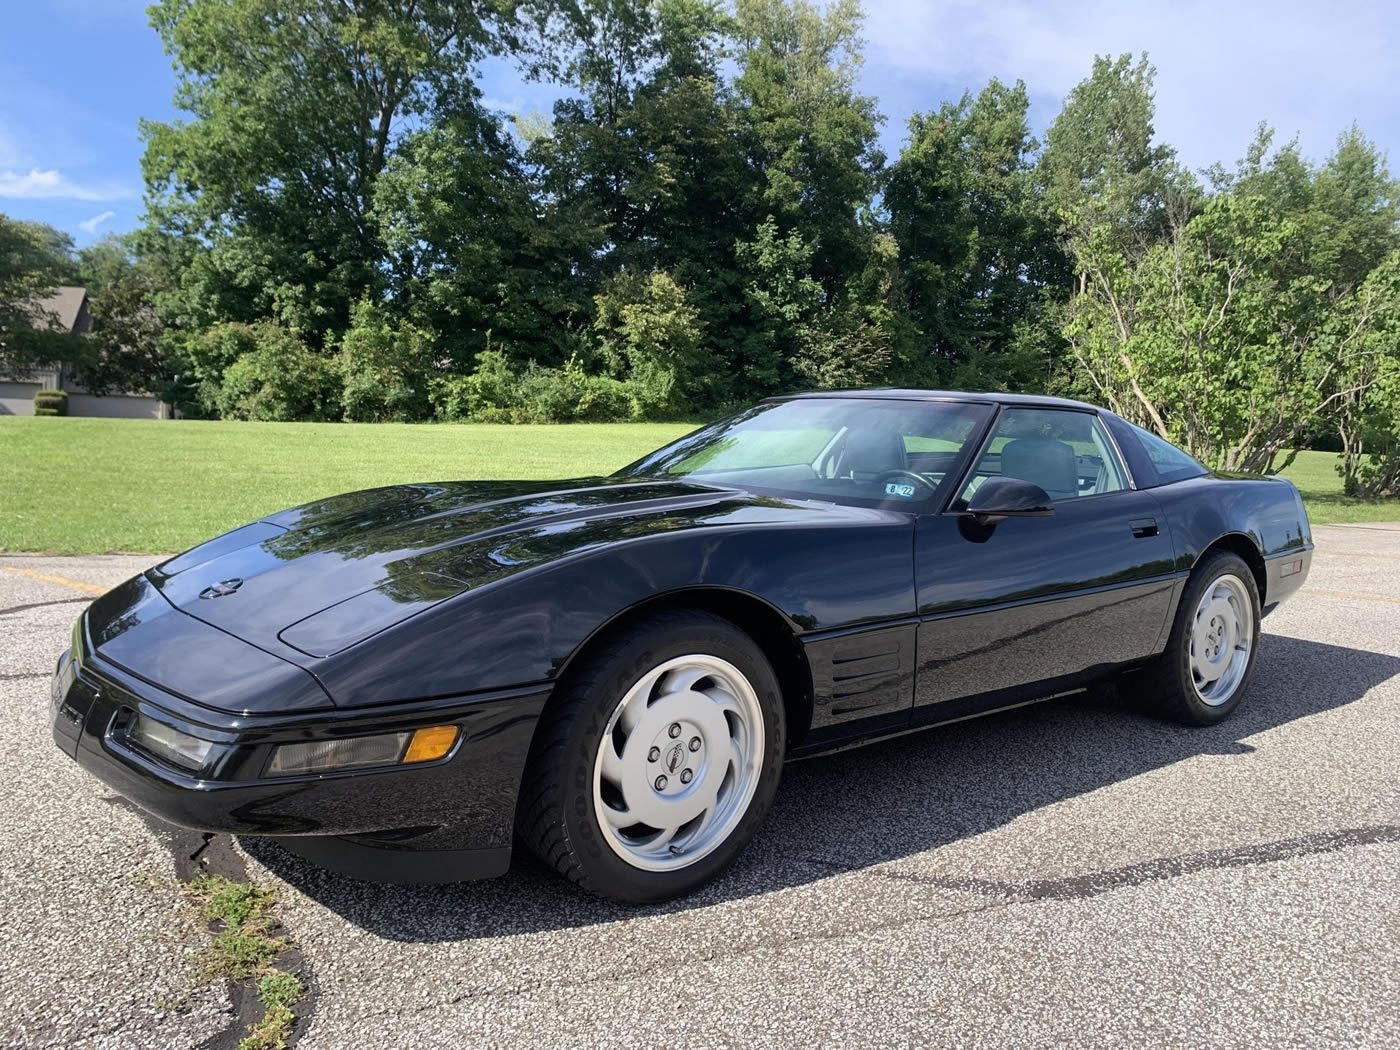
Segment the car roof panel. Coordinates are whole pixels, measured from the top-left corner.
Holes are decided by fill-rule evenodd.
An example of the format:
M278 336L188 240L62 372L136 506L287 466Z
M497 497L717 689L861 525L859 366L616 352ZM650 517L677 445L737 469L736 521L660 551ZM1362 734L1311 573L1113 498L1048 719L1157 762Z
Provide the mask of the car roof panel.
M1050 396L999 392L979 392L898 388L868 388L851 390L811 391L772 397L764 400L814 399L825 398L870 399L920 401L946 400L1037 407L1055 407L1097 412L1102 411L1098 406L1075 400Z

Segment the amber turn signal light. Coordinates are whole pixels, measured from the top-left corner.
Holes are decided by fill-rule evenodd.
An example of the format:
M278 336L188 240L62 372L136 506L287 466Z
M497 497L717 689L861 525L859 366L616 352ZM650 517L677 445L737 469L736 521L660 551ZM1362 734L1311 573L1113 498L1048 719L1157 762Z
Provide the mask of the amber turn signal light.
M420 729L416 730L401 761L405 763L411 763L435 760L443 757L450 751L458 736L458 726L445 725Z

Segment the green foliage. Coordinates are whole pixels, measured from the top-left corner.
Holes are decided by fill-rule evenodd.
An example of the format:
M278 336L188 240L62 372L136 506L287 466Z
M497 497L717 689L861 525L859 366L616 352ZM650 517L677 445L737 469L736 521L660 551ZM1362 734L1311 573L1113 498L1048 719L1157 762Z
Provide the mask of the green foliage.
M224 376L229 367L242 356L253 353L258 348L258 334L253 326L237 322L223 322L212 326L186 339L177 353L194 411L191 415L216 416L219 412Z
M915 114L910 121L910 141L889 173L885 199L902 266L903 305L920 334L917 354L904 362L912 382L976 389L1034 389L1047 387L1059 349L1050 333L1055 315L1052 289L1068 286L1067 262L1054 239L1045 204L1036 187L1033 159L1038 143L1029 133L1027 92L1023 82L1009 88L995 79L974 98L970 93L930 114Z
M0 373L25 373L34 368L47 366L64 360L72 347L64 340L44 337L52 319L40 315L34 304L73 276L70 239L47 225L14 220L0 213Z
M291 1008L305 993L305 986L298 974L272 968L276 958L292 946L288 938L271 933L276 926L272 913L277 896L270 890L210 873L202 873L185 885L185 890L199 905L201 916L218 930L212 942L204 949L196 978L202 982L218 978L234 980L255 979L258 997L266 1010L262 1020L250 1026L246 1036L238 1044L238 1050L269 1050L286 1047L296 1017Z
M1317 171L1305 165L1292 144L1269 156L1270 135L1264 128L1236 173L1214 177L1220 189L1199 204L1171 206L1166 237L1127 252L1111 223L1095 225L1075 250L1087 279L1087 292L1074 300L1066 330L1084 375L1116 410L1178 442L1203 461L1225 469L1268 470L1323 418L1335 420L1349 402L1374 426L1376 406L1400 362L1394 331L1400 317L1394 262L1376 256L1385 246L1384 239L1360 240L1333 211L1335 196L1318 192L1335 179L1341 153ZM1365 184L1352 184L1350 195L1367 210L1391 213L1392 243L1400 244L1394 230L1396 189L1376 157ZM1374 270L1358 287L1354 279Z
M305 994L305 986L299 976L294 973L282 971L275 971L258 978L258 999L269 1009L290 1007Z
M33 399L36 415L55 416L66 416L68 412L68 395L64 391L52 389L41 389L36 391Z
M291 1010L282 1006L274 1006L267 1010L263 1019L251 1027L248 1035L237 1043L235 1050L283 1050L287 1047L295 1017Z
M551 423L612 421L639 418L640 414L630 385L612 377L588 373L575 356L559 368L547 368L531 363L520 373L512 369L505 354L497 349L481 353L477 370L470 375L432 379L430 395L438 418L448 421L469 421L493 423Z
M615 421L640 418L637 396L632 385L607 376L589 374L577 358L572 358L558 369L529 365L519 380L518 394L512 399L509 421L520 423L558 423ZM492 421L489 414L483 414L482 421Z
M252 326L257 348L239 356L225 369L217 398L217 407L222 418L269 421L322 420L337 418L340 414L340 377L329 359L310 350L295 333L270 321Z
M1345 495L1373 499L1400 496L1400 249L1396 249L1368 274L1355 295L1339 306L1328 334L1332 341L1340 343L1337 354L1340 359L1332 396L1343 455L1338 467Z
M596 299L594 328L598 335L600 351L611 373L623 381L634 418L655 418L684 412L696 400L705 363L702 350L704 330L697 310L688 302L686 293L669 274L657 272L640 279L628 274L619 275ZM598 392L600 405L608 396Z
M188 890L199 903L203 917L210 922L217 921L229 926L240 926L251 920L264 918L276 900L274 892L247 883L234 881L223 876L210 873L201 873L187 885Z
M133 266L132 238L128 235L108 234L99 240L77 251L77 283L85 288L90 298L97 301L110 284L126 275Z
M1143 54L1135 64L1128 53L1112 60L1106 56L1096 57L1090 76L1071 91L1064 107L1047 131L1046 145L1037 162L1036 177L1046 208L1072 249L1093 231L1120 251L1159 237L1164 229L1168 200L1191 188L1191 177L1177 165L1173 148L1155 141L1153 86L1155 71Z
M335 366L343 382L341 396L345 420L361 422L410 422L425 419L430 411L427 388L434 341L430 333L409 323L395 321L381 305L364 299L353 309L351 327L343 338Z
M445 421L463 421L478 417L485 411L500 411L508 417L507 410L517 396L518 377L512 369L507 356L499 350L486 349L479 356L476 370L468 376L458 375L435 377L429 381L429 398L436 417ZM497 421L510 421L506 418Z
M80 275L90 299L91 329L73 363L78 379L90 393L152 392L163 393L173 378L174 366L163 343L163 326L153 305L164 281L157 268L148 261L132 259L125 239L109 237L79 252Z
M1396 196L1380 155L1353 127L1321 166L1261 134L1237 169L1210 168L1198 182L1154 134L1153 68L1144 56L1099 56L1039 142L1030 133L1028 87L999 81L912 117L906 146L889 166L879 151L877 101L858 92L863 16L857 0L575 0L560 4L387 0L367 6L324 0L160 0L150 14L176 67L181 122L143 124L149 224L128 243L104 240L78 254L51 230L0 224L0 287L36 288L78 268L94 292L94 344L81 354L41 333L6 329L0 362L70 360L93 388L157 388L191 414L274 419L570 421L705 415L782 390L889 384L1048 391L1103 400L1218 465L1262 468L1285 460L1292 443L1328 434L1342 446L1346 486L1357 493L1391 491L1397 408L1384 348L1393 308L1382 261L1398 248ZM483 108L474 64L502 54L557 90L551 114L506 118Z

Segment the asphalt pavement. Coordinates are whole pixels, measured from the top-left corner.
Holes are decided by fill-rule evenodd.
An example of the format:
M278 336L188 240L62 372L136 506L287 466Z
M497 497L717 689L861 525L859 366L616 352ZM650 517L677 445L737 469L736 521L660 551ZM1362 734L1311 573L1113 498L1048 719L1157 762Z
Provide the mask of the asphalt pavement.
M759 837L721 881L682 903L632 910L594 900L523 858L502 880L435 888L383 887L323 872L265 840L239 839L235 849L253 877L280 890L282 916L303 952L312 992L296 1045L307 1050L438 1047L673 1046L1236 1047L1400 1046L1400 568L1400 524L1315 527L1318 550L1305 591L1268 618L1254 683L1242 709L1220 727L1190 730L1150 719L1104 696L1065 699L787 766L775 810ZM0 1046L127 1048L230 1046L238 1039L228 990L217 986L187 999L189 959L204 937L180 910L172 879L190 842L144 820L52 746L47 719L48 674L84 601L155 559L0 555L0 706L12 733L0 752L0 1004Z

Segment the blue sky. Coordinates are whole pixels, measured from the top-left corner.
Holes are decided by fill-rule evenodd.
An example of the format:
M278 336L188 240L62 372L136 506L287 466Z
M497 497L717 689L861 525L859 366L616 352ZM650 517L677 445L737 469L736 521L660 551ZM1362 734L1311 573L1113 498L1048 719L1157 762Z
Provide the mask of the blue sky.
M868 0L863 89L881 102L885 151L896 156L909 114L978 88L991 76L1027 81L1038 131L1053 118L1065 93L1087 73L1094 54L1146 50L1157 67L1158 132L1193 168L1240 157L1260 119L1275 125L1283 139L1298 135L1305 153L1318 159L1330 152L1338 132L1355 119L1400 168L1400 4L1279 0L1162 0L1151 4L1082 0L1074 4L1027 0ZM138 225L142 211L138 119L171 119L174 76L144 13L145 0L9 0L0 35L0 213L51 223L71 233L79 244ZM521 84L505 62L486 65L481 86L489 100L503 109L547 109L553 94L546 86Z

